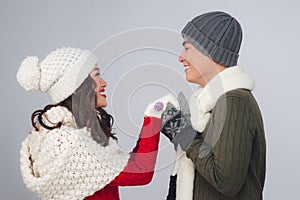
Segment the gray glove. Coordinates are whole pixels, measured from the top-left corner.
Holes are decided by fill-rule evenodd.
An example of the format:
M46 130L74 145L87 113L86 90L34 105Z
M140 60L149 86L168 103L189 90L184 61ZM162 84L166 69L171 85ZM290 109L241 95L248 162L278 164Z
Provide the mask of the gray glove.
M194 139L196 137L197 133L193 128L190 119L190 113L189 106L183 93L179 93L178 96L178 101L180 106L180 110L176 109L172 104L168 103L166 109L162 114L161 120L162 118L161 132L170 139L170 140L174 145L175 150L177 150L178 143L183 151L187 149Z

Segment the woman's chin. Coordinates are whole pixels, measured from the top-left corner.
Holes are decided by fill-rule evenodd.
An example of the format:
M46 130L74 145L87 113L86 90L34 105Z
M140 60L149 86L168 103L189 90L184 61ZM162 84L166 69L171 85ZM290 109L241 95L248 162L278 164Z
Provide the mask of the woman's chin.
M105 102L101 102L103 103L98 103L96 106L96 108L103 108L107 106L107 103Z

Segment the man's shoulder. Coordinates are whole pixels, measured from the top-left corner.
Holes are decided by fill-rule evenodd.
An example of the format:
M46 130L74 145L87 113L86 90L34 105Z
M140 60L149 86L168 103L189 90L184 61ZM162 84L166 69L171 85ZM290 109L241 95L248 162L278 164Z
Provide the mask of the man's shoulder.
M250 90L244 89L234 89L236 90L232 90L225 93L217 100L216 105L223 106L231 107L235 107L238 105L236 104L243 105L244 110L245 109L249 109L253 111L255 112L253 113L260 113L260 109L255 98Z
M246 89L234 89L236 90L232 90L225 93L221 96L220 97L218 100L219 101L227 99L227 100L230 99L238 99L248 101L254 100L254 98L251 91Z
M252 94L250 90L246 89L234 89L236 90L232 90L225 93L224 95L230 97L235 97L244 98L248 99L251 95L252 97Z
M257 103L255 98L250 90L244 89L234 89L236 90L232 90L225 93L217 100L216 105L225 106L226 104L228 108L228 106L233 106L241 103L245 106L253 107L257 107Z

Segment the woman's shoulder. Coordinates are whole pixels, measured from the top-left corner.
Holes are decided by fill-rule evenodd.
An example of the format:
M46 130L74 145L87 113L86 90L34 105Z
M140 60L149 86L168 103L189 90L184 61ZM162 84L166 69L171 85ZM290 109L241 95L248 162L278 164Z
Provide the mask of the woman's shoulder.
M33 130L25 139L22 143L22 147L25 148L29 148L31 152L29 153L33 155L40 155L44 153L49 155L50 156L57 157L61 155L69 154L77 143L78 143L79 134L78 129L73 127L67 126L61 126L60 128L56 128L52 130L41 129L38 131ZM83 130L80 131L83 132Z
M60 123L65 126L68 126L76 128L76 124L75 119L72 113L66 107L60 106L55 106L46 111L42 116L42 120L44 124L50 127L53 127L54 124Z

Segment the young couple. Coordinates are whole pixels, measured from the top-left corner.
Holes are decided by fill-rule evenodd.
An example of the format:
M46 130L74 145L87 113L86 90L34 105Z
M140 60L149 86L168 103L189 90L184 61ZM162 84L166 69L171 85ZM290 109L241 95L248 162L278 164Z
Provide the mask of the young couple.
M17 81L27 90L39 90L48 94L52 100L52 104L34 112L31 118L33 129L22 143L20 160L23 179L27 187L42 199L49 200L83 199L88 200L119 200L118 186L148 185L153 176L160 136L160 131L169 138L177 152L177 157L170 180L168 199L187 200L213 200L232 199L237 200L262 199L265 176L266 160L266 147L263 124L260 110L251 92L254 88L254 81L237 64L242 38L242 29L237 20L227 13L215 11L202 14L189 21L182 31L183 41L183 50L178 59L185 67L186 80L199 85L199 89L192 95L189 104L181 93L176 97L169 95L161 98L147 106L141 133L134 149L129 153L118 146L116 136L112 131L113 117L103 109L107 104L105 92L106 82L101 76L96 57L89 51L76 48L60 48L53 51L40 63L36 57L28 57L22 63L17 73Z

